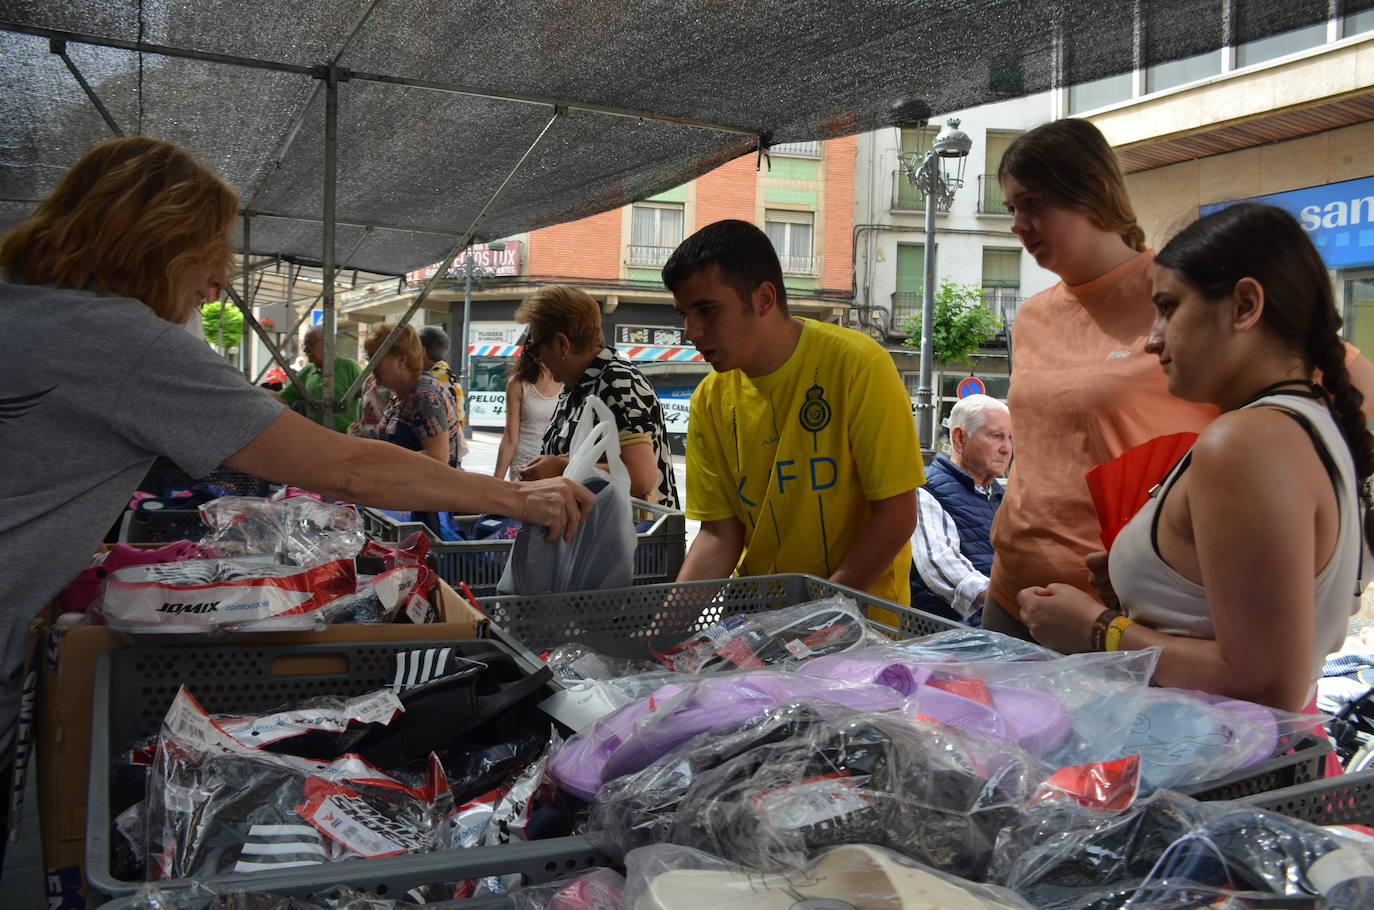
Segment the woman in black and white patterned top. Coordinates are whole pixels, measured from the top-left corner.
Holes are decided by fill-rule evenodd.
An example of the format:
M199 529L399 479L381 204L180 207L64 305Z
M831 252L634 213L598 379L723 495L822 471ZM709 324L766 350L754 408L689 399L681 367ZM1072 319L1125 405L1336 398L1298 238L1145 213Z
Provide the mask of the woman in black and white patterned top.
M622 458L630 476L632 496L676 509L680 507L662 409L653 389L637 367L604 342L599 305L587 293L569 286L555 285L539 289L522 303L516 313L516 320L529 326L526 348L565 386L544 439L542 454L520 470L521 479L530 480L559 476L566 467L571 438L590 396L600 398L614 415L619 432Z

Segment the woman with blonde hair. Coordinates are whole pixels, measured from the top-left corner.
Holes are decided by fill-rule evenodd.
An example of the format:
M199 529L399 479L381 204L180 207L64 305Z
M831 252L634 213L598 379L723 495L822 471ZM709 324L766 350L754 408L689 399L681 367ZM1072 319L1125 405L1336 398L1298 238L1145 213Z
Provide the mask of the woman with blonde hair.
M0 392L0 506L0 791L7 776L19 703L19 676L27 624L85 565L158 454L168 456L192 477L204 476L220 464L273 481L291 483L348 501L394 509L501 512L570 536L592 500L589 490L560 478L536 484L517 484L460 472L400 447L334 433L293 412L249 381L182 326L203 301L220 299L233 253L229 235L237 210L236 192L202 164L171 143L146 136L105 141L86 152L24 223L0 240L0 363L5 364Z
M383 413L377 431L377 439L419 452L453 467L458 466L460 429L450 391L425 369L424 350L415 329L406 324L388 351L375 365L374 374L378 385L390 391L393 397ZM394 327L384 323L369 333L364 342L365 351L372 359Z

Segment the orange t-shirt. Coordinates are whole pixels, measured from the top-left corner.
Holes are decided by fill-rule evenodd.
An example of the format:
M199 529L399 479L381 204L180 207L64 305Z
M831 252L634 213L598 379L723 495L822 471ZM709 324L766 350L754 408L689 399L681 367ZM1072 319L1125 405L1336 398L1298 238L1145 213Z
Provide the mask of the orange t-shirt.
M1095 280L1071 287L1061 283L1026 300L1013 325L1013 369L1008 400L1015 438L1015 460L991 536L995 551L989 595L1012 616L1020 617L1015 595L1025 587L1063 581L1092 593L1084 556L1102 548L1098 520L1084 476L1089 469L1159 435L1184 431L1198 432L1219 413L1216 407L1184 401L1169 394L1157 356L1143 351L1155 315L1152 303L1152 251L1140 253Z

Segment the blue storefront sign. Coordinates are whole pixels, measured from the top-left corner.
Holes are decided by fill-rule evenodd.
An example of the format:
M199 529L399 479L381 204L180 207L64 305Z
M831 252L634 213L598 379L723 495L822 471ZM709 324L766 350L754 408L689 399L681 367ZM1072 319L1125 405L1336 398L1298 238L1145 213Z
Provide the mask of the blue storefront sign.
M1333 269L1358 267L1374 265L1374 176L1370 176L1319 186L1200 207L1200 213L1206 215L1237 202L1254 202L1273 205L1284 209L1294 215L1308 233L1327 266Z

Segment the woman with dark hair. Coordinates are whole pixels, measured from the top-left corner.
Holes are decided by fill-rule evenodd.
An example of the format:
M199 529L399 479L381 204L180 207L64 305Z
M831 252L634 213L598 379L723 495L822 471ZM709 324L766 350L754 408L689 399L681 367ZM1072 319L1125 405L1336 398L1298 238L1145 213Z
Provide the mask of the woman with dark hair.
M1063 583L1026 588L1019 597L1021 612L1037 640L1061 651L1163 647L1154 681L1298 711L1310 703L1326 655L1341 646L1349 618L1358 608L1364 551L1363 526L1369 476L1374 470L1374 444L1361 414L1362 394L1350 384L1329 277L1314 247L1294 218L1278 208L1240 203L1200 219L1179 233L1158 254L1152 294L1156 315L1145 350L1161 364L1170 394L1222 411L1116 539L1108 567L1120 613Z
M421 453L452 467L459 466L459 438L461 431L456 415L453 396L445 385L425 370L424 350L415 330L405 324L396 340L374 367L377 384L391 392L394 399L386 406L376 430L378 439ZM373 358L394 327L388 323L371 330L363 343L369 358Z
M535 357L526 339L522 342L521 352L506 385L505 427L499 447L494 476L499 478L508 475L510 480L519 480L518 469L529 463L541 453L543 438L551 422L563 387Z
M1024 302L1011 329L1015 361L1007 403L1017 418L1016 458L992 533L995 556L984 608L984 628L1025 637L1030 634L1020 618L1016 595L1026 587L1063 582L1093 594L1092 575L1104 573L1098 520L1084 477L1086 471L1160 435L1201 431L1218 413L1213 405L1181 400L1168 392L1155 358L1144 349L1153 319L1151 276L1153 259L1135 216L1115 154L1098 129L1085 120L1063 119L1032 129L1011 143L997 170L1014 232L1038 264L1056 274L1062 281ZM1374 366L1347 347L1347 361L1362 389L1374 387Z
M221 463L264 479L298 485L339 499L387 508L500 512L570 535L593 498L583 486L561 479L521 485L461 472L398 447L335 433L287 409L182 327L202 301L220 299L234 250L229 238L239 203L235 191L182 149L155 138L129 137L98 143L77 162L27 220L0 241L0 364L5 365L0 401L0 566L0 791L8 771L18 710L24 636L31 618L82 570L158 454L170 456L190 477L204 476Z

